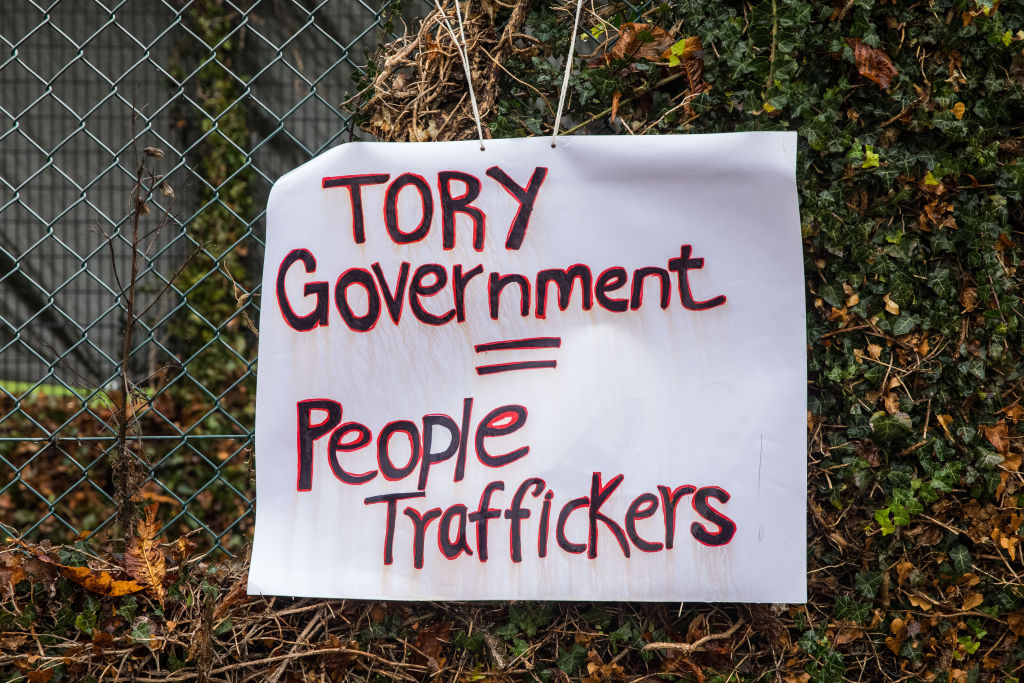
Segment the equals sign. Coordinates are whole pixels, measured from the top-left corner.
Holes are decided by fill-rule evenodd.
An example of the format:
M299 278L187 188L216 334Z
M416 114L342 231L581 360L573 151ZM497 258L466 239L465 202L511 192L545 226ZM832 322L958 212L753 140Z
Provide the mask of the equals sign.
M561 344L561 337L540 337L524 339L498 341L474 345L475 353L483 353L492 351L545 348L559 348ZM476 367L477 375L484 375L517 370L548 368L556 368L557 364L555 360L542 360L538 361L527 361L482 365Z

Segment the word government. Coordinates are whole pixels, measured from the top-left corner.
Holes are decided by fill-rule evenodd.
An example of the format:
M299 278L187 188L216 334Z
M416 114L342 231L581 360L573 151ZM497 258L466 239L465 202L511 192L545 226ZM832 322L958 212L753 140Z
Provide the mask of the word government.
M704 258L693 255L693 245L685 244L662 265L630 269L620 266L607 267L596 275L589 265L579 263L563 268L543 269L532 275L486 271L482 266L401 263L396 272L386 273L379 262L345 270L332 281L317 279L317 261L313 252L305 248L293 248L282 260L277 270L276 295L281 315L289 327L302 333L330 325L332 307L351 331L370 332L385 314L398 326L406 308L419 323L436 326L465 322L468 297L483 297L491 319L498 320L506 309L522 317L545 318L550 308L549 299L553 292L559 311L568 310L576 290L580 307L587 312L595 306L617 314L642 308L645 291L654 292L661 309L668 309L674 297L685 310L702 311L723 305L727 297L721 294L705 299L696 298L691 288L691 273L704 267ZM483 182L475 176L455 170L437 173L437 201L430 183L418 174L404 173L393 179L387 173L326 177L321 180L323 189L347 189L352 209L352 239L357 245L367 241L368 212L362 189L369 186L387 184L380 215L388 238L399 247L420 242L430 235L436 204L439 208L442 248L449 251L456 247L457 215L466 216L472 225L472 247L481 253L486 245L487 213L476 202ZM519 205L503 243L506 250L519 251L528 234L530 218L548 170L538 166L523 187L496 165L485 172ZM399 195L414 191L420 200L421 210L413 220L399 215ZM298 269L308 276L302 286L302 296L289 297L286 279ZM453 183L460 184L461 194L453 191Z

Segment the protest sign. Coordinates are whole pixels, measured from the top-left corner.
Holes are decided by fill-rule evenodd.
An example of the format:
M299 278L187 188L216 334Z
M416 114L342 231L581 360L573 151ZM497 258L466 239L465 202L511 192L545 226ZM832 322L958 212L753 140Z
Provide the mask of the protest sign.
M257 519L249 582L250 593L381 599L501 599L804 601L805 597L806 376L802 255L795 180L796 136L788 132L697 136L579 137L503 140L425 144L350 143L331 150L279 179L269 199L261 314L256 425Z

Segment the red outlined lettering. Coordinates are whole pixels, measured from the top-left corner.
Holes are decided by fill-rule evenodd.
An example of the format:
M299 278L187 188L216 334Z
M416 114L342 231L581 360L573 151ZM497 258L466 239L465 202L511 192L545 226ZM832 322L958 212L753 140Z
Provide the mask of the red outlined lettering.
M690 529L691 533L696 540L705 546L716 547L728 544L734 536L737 528L735 522L711 506L708 502L708 498L713 498L723 503L727 503L732 498L728 492L716 486L703 487L696 492L691 502L694 510L704 519L719 527L719 531L713 533L708 531L704 525L697 522L692 523Z
M397 244L410 244L423 240L429 232L433 216L433 199L429 183L422 176L411 173L404 173L398 177L388 186L383 207L385 228L392 241ZM399 223L397 204L399 195L402 190L410 185L417 190L421 201L422 215L420 223L413 231L408 233L402 232Z
M327 326L329 322L329 284L325 281L311 282L304 285L303 296L315 296L316 301L313 311L304 316L299 316L290 305L285 288L286 272L297 261L301 261L307 274L315 272L316 268L316 260L312 253L306 249L294 249L285 256L279 267L276 282L277 303L282 316L288 325L297 331L309 331L318 326Z

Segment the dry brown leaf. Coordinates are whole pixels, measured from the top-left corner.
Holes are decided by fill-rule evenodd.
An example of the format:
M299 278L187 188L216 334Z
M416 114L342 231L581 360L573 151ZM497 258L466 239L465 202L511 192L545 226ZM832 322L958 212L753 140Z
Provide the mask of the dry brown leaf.
M96 627L93 632L92 642L95 648L100 650L109 648L113 645L114 641L113 635Z
M958 120L962 119L966 109L963 102L957 102L951 109L951 111Z
M248 580L248 572L246 571L225 596L217 605L213 615L214 621L218 622L227 616L231 608L241 600L244 605L248 600L247 586Z
M670 50L672 45L677 41L664 29L647 24L628 22L622 24L619 29L619 38L610 51L610 56L615 59L643 59L651 61L658 61L666 50Z
M582 678L580 683L602 683L623 678L625 673L623 668L615 662L605 664L599 654L595 649L588 650L587 665L586 665L588 676Z
M163 606L164 592L163 581L166 574L165 558L156 537L160 526L157 517L158 503L153 503L145 508L145 518L138 521L135 535L131 539L124 560L124 568L130 575L144 585L149 593Z
M23 563L22 558L11 551L0 552L0 589L13 591L14 587L23 580L28 578L22 566Z
M945 414L936 414L936 420L938 421L946 436L949 440L953 440L949 427L952 423L953 419L951 415Z
M856 65L859 73L863 76L876 83L883 89L889 89L893 78L897 76L898 72L887 54L880 49L869 46L858 38L847 39L848 44L853 48Z
M935 605L932 601L925 597L918 595L913 595L909 597L909 602L914 606L924 611L930 610Z
M1019 421L1024 415L1024 410L1018 401L1011 405L996 412L1005 414L1008 419L1015 423Z
M1016 472L1020 469L1022 462L1022 456L1018 453L1012 452L1004 456L1004 460L1001 466L1007 470Z
M1018 637L1024 636L1024 612L1018 612L1007 615L1007 623L1011 631Z
M611 109L611 116L610 121L613 125L615 123L617 116L618 108L622 93L619 91L615 91L613 94Z
M443 644L449 642L450 624L440 621L421 629L413 643L416 651L412 658L414 662L426 665L432 672L436 672L443 668L445 663L445 658L441 656Z
M914 569L913 563L909 561L904 561L899 563L898 563L896 567L898 579L898 585L901 586Z
M965 597L961 607L961 611L969 611L982 604L984 600L983 595L979 592L970 592Z
M1008 428L1004 420L1000 420L995 426L983 425L980 428L984 436L1000 455L1004 456L1008 453L1009 445Z
M893 315L898 315L900 311L899 305L891 300L889 292L883 296L883 300L885 304L885 310L889 313Z
M899 396L894 392L888 392L884 398L884 408L890 415L894 414L900 410Z
M32 554L35 558L29 558L24 562L23 566L27 567L30 562L36 564L37 568L29 573L34 576L40 578L48 577L50 570L39 566L43 564L47 565L69 580L74 582L93 592L112 597L118 597L138 592L146 587L134 581L115 579L110 572L85 566L74 567L63 565L51 559L44 548L30 544L24 541L14 540L18 545Z
M980 583L980 577L973 573L969 572L961 576L957 581L958 584L967 586L972 587Z
M979 297L976 288L972 287L966 287L960 294L960 300L966 311L969 312L973 311L976 307L979 301Z
M890 625L890 630L893 635L885 639L886 646L896 655L899 655L900 649L908 634L906 623L902 618L895 618Z
M56 670L56 666L50 668L41 670L26 672L26 679L28 683L48 683L52 678Z
M840 629L835 638L835 644L840 646L847 644L863 637L864 637L864 628L852 627L850 628L844 628Z
M878 360L882 351L882 346L877 344L868 343L867 348L868 353L871 358Z
M192 541L186 536L181 536L174 543L171 549L172 557L174 561L180 563L190 556L192 552L196 547L196 543Z
M1020 542L1020 538L1015 536L1009 536L1001 535L998 541L1001 547L1008 552L1011 561L1016 561L1016 548Z
M139 592L145 589L145 585L132 580L123 580L115 579L109 572L88 567L72 567L51 563L58 568L62 576L74 582L95 593L112 597L118 597Z

